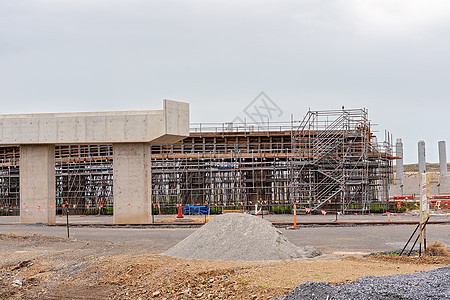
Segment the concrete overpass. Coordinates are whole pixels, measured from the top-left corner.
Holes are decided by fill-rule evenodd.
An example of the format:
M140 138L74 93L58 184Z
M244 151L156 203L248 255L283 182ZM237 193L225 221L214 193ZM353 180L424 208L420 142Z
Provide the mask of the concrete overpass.
M114 224L151 223L151 158L150 143L165 144L174 143L189 135L189 105L183 102L164 100L163 110L140 111L100 112L36 114L20 114L0 115L0 145L20 145L20 223L43 223L52 224L56 223L55 168L55 144L112 144L114 153L113 168Z

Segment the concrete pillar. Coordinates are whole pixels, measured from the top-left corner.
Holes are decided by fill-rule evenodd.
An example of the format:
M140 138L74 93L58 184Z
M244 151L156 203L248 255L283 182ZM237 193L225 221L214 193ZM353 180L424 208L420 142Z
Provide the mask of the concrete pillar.
M426 161L425 146L425 142L422 140L418 142L418 164L419 174L425 173L426 171Z
M56 224L55 189L55 145L39 144L41 145L20 145L20 222L26 224L41 223Z
M403 145L402 140L401 138L397 138L396 145L396 156L401 158L396 160L396 178L397 184L398 186L402 186L403 182L403 176L404 172L403 163Z
M447 162L446 149L446 145L445 141L440 141L438 142L439 154L440 173L440 176L447 176Z
M113 219L115 224L145 224L151 222L151 150L150 143L120 143L118 144L113 144L113 151L114 155L113 164L113 184L114 212Z

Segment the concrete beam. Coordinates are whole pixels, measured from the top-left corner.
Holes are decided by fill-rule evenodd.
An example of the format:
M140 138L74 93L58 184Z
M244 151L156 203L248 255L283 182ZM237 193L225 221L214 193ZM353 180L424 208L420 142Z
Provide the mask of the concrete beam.
M163 108L164 116L164 134L152 140L152 144L172 144L178 142L181 138L179 137L185 137L189 136L190 132L189 127L190 123L189 114L189 107L188 103L180 102L176 101L164 100L164 110Z
M426 171L426 159L425 146L425 142L422 140L418 142L418 166L419 174L425 173Z
M151 223L151 151L151 147L149 143L129 143L125 144L113 144L114 155L113 164L113 187L114 209L113 220L115 224L144 224Z
M446 149L446 145L445 141L440 141L438 142L439 156L440 172L440 176L447 176L447 162Z
M21 145L20 151L20 221L25 224L40 223L56 224L55 189L55 145Z
M5 115L0 115L0 145L47 144L97 144L128 143L143 143L155 141L159 143L161 141L169 143L176 142L181 138L189 135L189 104L183 102L164 100L164 110L139 111L95 112L71 113L33 114Z

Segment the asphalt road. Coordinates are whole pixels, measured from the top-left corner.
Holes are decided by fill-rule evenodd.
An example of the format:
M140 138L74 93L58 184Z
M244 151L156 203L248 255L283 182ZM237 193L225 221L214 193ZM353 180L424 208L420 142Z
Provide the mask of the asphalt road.
M280 229L291 242L299 246L312 245L326 253L332 253L346 255L401 249L415 228L413 225L391 225L387 226L322 227L305 227L294 230ZM150 253L160 253L170 248L196 230L192 228L126 228L72 227L70 231L71 238L84 241L95 240L111 242L118 245L139 248ZM0 225L0 233L34 234L63 237L67 235L66 227L39 225L12 225ZM429 243L440 241L450 247L450 224L435 225L427 225L427 239Z
M389 215L385 214L364 215L360 214L349 214L336 216L333 212L330 212L325 215L297 215L297 222L331 222L335 221L336 217L339 222L385 222L389 220L393 222L400 221L418 221L419 217L413 214L401 214L393 213ZM91 215L87 216L83 215L70 215L69 218L70 223L79 224L113 224L113 217L110 215ZM268 215L260 215L257 217L261 217L272 222L293 222L293 215L289 214L272 214ZM20 224L20 216L0 216L0 224ZM430 220L433 221L446 221L450 220L450 214L441 213L436 215L433 214ZM153 217L155 222L160 222L176 216L177 215L156 215ZM56 218L56 224L66 224L66 217L58 215ZM190 216L183 216L187 219L194 218L198 220L202 220L202 217L198 215L194 215Z

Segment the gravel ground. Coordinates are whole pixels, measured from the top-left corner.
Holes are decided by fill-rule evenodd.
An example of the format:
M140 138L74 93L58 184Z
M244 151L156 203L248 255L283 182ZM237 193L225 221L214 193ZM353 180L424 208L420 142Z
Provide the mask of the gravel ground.
M287 296L282 299L285 300L308 299L365 299L406 299L416 300L425 299L450 299L450 286L449 282L450 274L450 267L445 267L430 271L413 274L406 274L376 277L372 276L364 277L351 284L347 284L339 286L334 286L321 282L317 283L313 282L308 282L301 285L296 288Z
M231 213L218 216L213 219L176 245L163 254L175 257L189 259L218 260L223 261L274 261L296 259L313 258L322 254L319 250L311 246L307 246L300 248L291 243L284 235L269 222L263 219L254 216L243 214Z
M161 238L159 234L147 240L133 239L110 241L87 240L37 235L0 234L0 299L194 299L271 299L285 296L296 287L308 281L325 282L335 286L350 283L364 276L377 276L415 273L450 266L450 260L436 257L419 259L414 257L405 257L378 255L365 258L346 257L341 259L331 255L322 255L315 259L272 262L234 262L179 259L157 254L161 244L155 248L151 247L153 243ZM130 235L130 231L122 229L118 231L124 235ZM165 230L165 236L173 234L173 230ZM112 236L117 234L109 230Z

